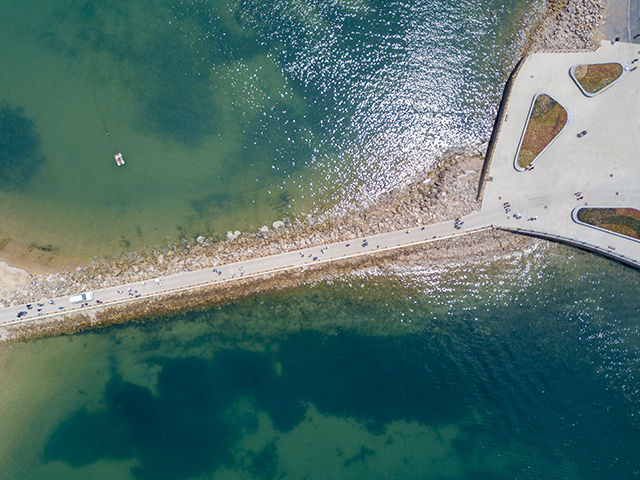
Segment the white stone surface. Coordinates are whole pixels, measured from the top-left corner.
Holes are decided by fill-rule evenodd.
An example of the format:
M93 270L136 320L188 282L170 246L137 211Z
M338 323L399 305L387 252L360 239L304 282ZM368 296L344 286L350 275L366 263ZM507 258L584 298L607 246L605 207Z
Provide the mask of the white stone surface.
M536 53L526 59L513 85L512 93L505 111L503 125L497 139L484 193L481 211L484 218L495 226L513 229L518 228L553 237L559 236L578 244L582 242L606 254L634 259L640 262L640 242L635 241L577 224L571 219L571 213L576 206L640 207L640 70L625 72L615 85L592 98L584 96L568 74L570 67L575 64L617 61L627 65L640 56L640 46L631 44L603 42L597 52L559 53ZM514 168L514 159L533 95L542 91L547 92L569 111L569 123L556 139L534 162L534 170L519 172ZM508 216L503 209L503 202L511 202L511 211ZM588 130L583 139L576 136L581 130ZM574 192L582 192L583 199L578 201ZM518 220L512 216L518 211L524 217ZM537 217L537 221L526 221L530 217Z

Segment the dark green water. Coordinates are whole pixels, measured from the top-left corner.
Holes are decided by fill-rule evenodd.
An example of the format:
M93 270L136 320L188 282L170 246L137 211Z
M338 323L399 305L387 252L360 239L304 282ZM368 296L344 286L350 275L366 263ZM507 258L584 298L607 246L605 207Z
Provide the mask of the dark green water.
M466 1L298 0L151 1L39 0L24 2L0 1L0 176L0 236L78 258L109 255L163 245L202 234L224 238L228 230L254 229L277 220L370 198L429 168L440 153L450 148L473 145L488 136L505 75L517 57L520 32L538 1L516 0L505 7L500 0ZM117 169L112 154L123 152L127 165Z
M640 365L638 272L566 247L532 253L496 266L438 272L418 268L396 275L358 275L337 281L251 298L224 307L89 333L11 345L0 349L0 479L383 479L623 479L640 477ZM53 247L54 253L84 256L107 255L209 233L222 236L227 229L253 228L280 218L371 198L429 167L444 150L476 144L488 135L504 78L518 53L519 33L538 2L464 1L291 0L84 2L60 1L0 2L0 237ZM110 155L123 151L127 166L117 170Z
M635 271L585 253L560 248L474 272L415 272L397 277L363 276L252 298L212 310L91 333L13 345L0 352L1 393L0 472L3 479L74 479L309 478L506 479L615 479L639 477L640 411L639 275Z

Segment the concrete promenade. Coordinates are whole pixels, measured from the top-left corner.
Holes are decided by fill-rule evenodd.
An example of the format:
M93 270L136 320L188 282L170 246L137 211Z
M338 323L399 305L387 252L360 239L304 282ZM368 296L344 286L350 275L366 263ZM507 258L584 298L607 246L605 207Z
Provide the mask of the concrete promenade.
M489 223L479 213L475 212L461 219L464 223L460 229L455 229L453 220L445 222L406 229L340 242L312 247L281 254L256 258L231 264L213 266L206 268L138 282L119 285L93 291L94 299L86 306L70 303L68 296L40 300L35 302L28 309L25 304L0 309L0 327L23 324L52 317L93 310L146 298L150 298L242 279L255 277L373 254L473 233L491 228ZM17 319L18 311L26 311L27 315Z
M602 34L604 38L611 40L617 37L623 42L640 44L640 0L609 0L608 3L605 22L602 29Z
M556 53L536 53L526 59L514 81L511 97L504 112L501 129L496 141L484 191L481 211L485 218L491 218L495 227L562 241L598 252L632 265L640 266L640 242L573 222L571 212L578 206L640 208L640 70L625 71L620 79L609 88L591 98L582 94L568 74L569 68L574 64L618 62L631 68L640 62L631 63L640 56L639 45L604 42L596 52ZM549 94L567 109L569 120L564 129L533 163L534 170L518 172L514 167L514 160L533 96L540 91ZM503 203L510 202L511 210L507 215ZM577 132L588 131L584 137L578 139ZM521 214L522 218L514 218L515 213ZM535 216L535 222L526 220Z

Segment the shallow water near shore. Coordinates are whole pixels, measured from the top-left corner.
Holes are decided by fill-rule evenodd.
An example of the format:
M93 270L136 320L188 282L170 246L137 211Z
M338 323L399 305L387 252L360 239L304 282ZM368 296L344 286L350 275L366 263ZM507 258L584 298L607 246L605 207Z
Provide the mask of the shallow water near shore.
M214 309L89 333L9 345L0 352L0 413L0 472L5 479L40 479L345 478L461 479L465 478L598 479L636 478L640 470L636 447L640 441L640 348L638 319L640 278L636 271L589 254L562 247L532 253L497 266L470 271L414 272L392 277L362 275L252 298Z
M57 0L20 3L0 1L0 53L5 60L0 85L2 157L9 155L19 163L4 171L0 189L0 242L6 237L49 255L67 255L76 259L113 255L154 247L203 234L223 238L227 230L250 229L304 212L324 210L334 204L370 198L429 168L441 152L478 143L488 136L504 79L517 54L522 29L539 2L519 0L504 8L501 1L319 1L315 2L259 1L110 2ZM112 154L122 152L128 164L117 169Z

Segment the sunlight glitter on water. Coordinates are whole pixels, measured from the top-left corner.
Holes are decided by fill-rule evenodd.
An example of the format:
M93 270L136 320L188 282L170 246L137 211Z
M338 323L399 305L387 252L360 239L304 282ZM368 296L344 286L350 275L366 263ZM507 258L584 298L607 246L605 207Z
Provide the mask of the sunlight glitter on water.
M366 272L329 282L257 296L207 310L88 333L18 344L0 352L0 379L13 388L0 390L0 411L11 411L0 430L0 472L9 478L105 479L280 478L375 478L385 471L389 478L510 478L575 480L633 478L638 466L640 363L637 320L639 279L636 272L607 260L563 247L552 247L476 271L433 271L426 285L406 274ZM532 281L523 285L522 272L529 271Z
M313 155L313 169L322 173L324 179L309 192L319 204L328 199L342 198L348 204L355 199L368 200L403 183L416 174L428 170L439 157L448 150L480 144L488 134L500 88L506 67L515 60L513 54L518 35L513 32L508 42L501 44L499 39L488 41L483 50L477 48L478 40L493 37L500 25L493 9L479 9L475 3L463 2L455 6L411 5L395 2L393 12L382 12L383 7L369 7L364 29L356 28L345 36L343 30L350 22L336 14L341 21L327 24L312 22L312 27L293 32L286 30L281 35L290 35L306 45L307 56L298 54L291 60L285 56L289 72L307 88L317 90L331 99L331 106L325 102L323 119L319 123L323 134L319 144L335 153ZM529 17L513 18L514 7L510 13L515 25L521 26ZM324 98L316 99L322 109Z
M503 80L518 53L523 25L532 17L538 0L519 0L506 8L497 0L452 2L448 0L338 2L321 0L306 2L246 0L227 7L202 1L166 2L147 8L145 4L123 5L115 10L99 3L59 1L4 10L3 45L7 51L20 52L1 81L11 107L22 108L42 139L43 168L17 193L0 192L0 207L7 215L6 235L40 245L32 226L38 217L38 234L62 252L105 254L159 245L200 234L222 237L226 230L253 229L282 218L370 200L429 168L447 150L476 145L488 136ZM98 159L111 159L113 149L124 150L127 169L115 171L112 164ZM126 32L117 21L124 15L130 22ZM34 85L44 74L48 76L47 85ZM91 213L101 211L99 223ZM19 208L22 216L8 214Z

